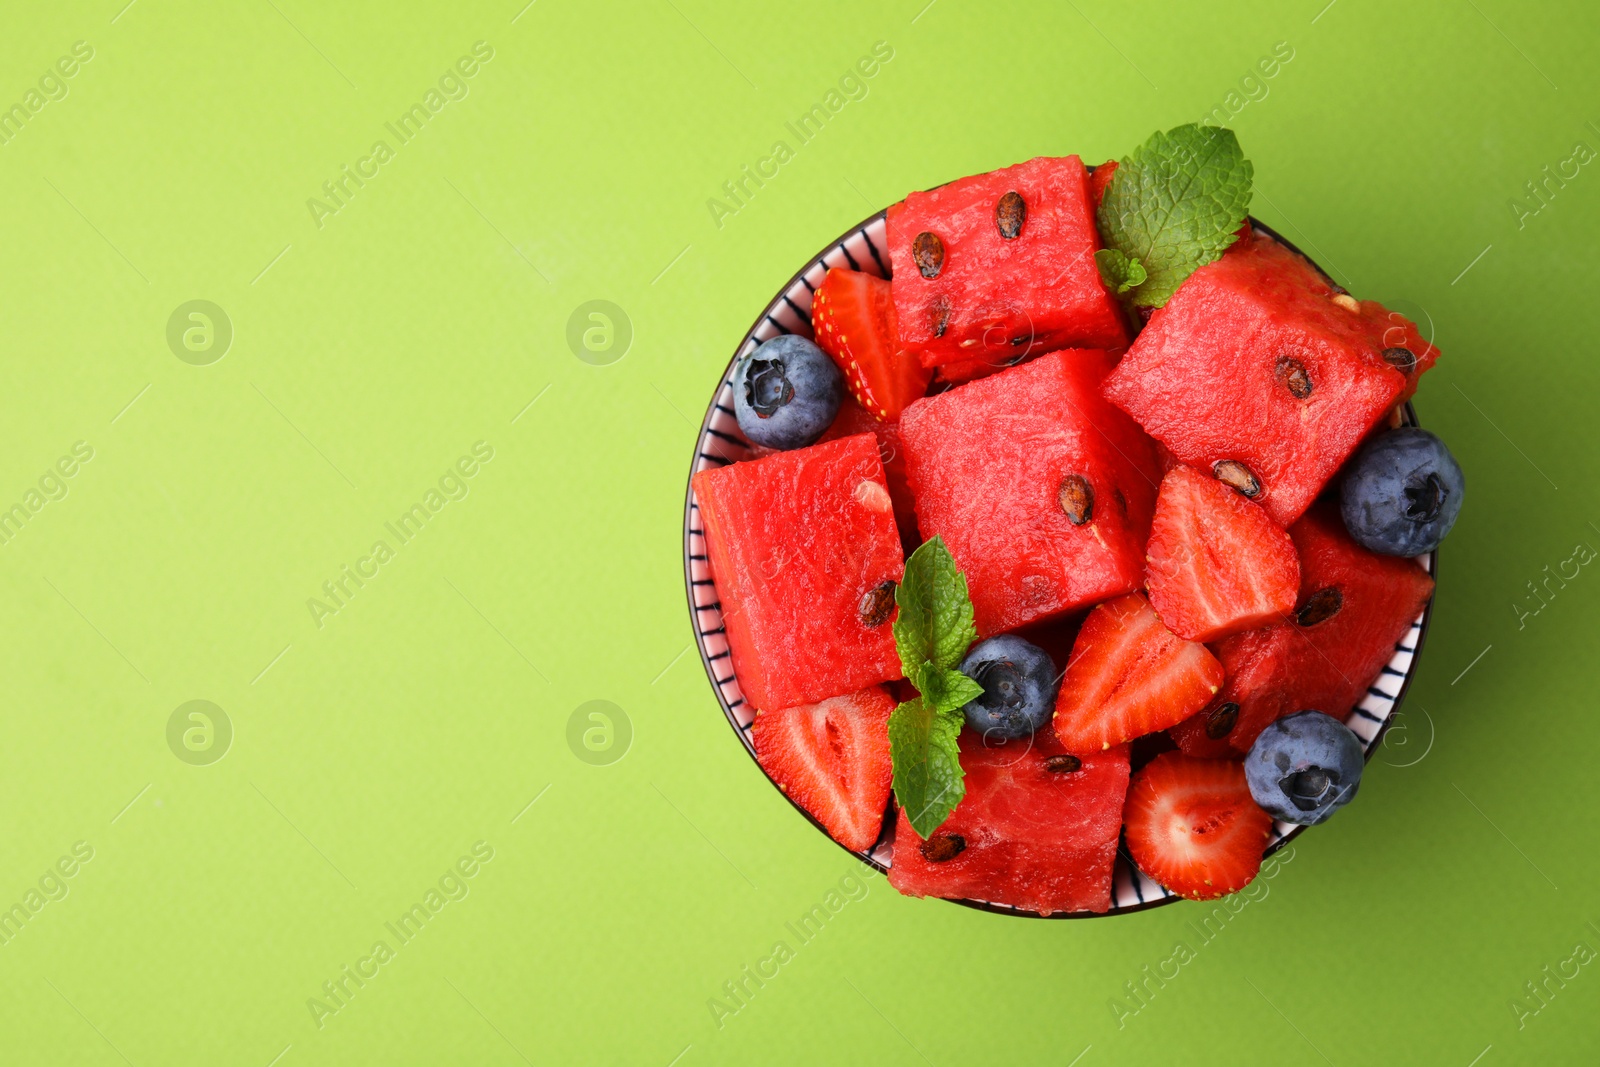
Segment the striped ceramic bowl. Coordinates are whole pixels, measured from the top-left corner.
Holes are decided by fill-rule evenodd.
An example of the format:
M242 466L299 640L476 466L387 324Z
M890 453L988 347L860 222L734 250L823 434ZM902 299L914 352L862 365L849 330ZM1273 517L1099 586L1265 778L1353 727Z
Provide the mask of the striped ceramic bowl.
M885 214L881 211L851 229L816 255L777 294L738 344L713 393L701 427L690 473L750 458L752 451L736 423L733 405L732 371L737 360L764 341L781 334L796 333L811 338L810 310L814 294L829 268L846 268L889 277ZM722 710L734 734L759 770L750 734L755 714L740 692L722 622L719 598L711 577L698 507L691 485L686 496L684 527L685 579L698 650ZM1406 693L1425 637L1432 608L1431 600L1398 644L1388 665L1370 684L1360 704L1350 710L1345 722L1364 743L1369 761ZM1119 848L1108 915L1122 914L1167 904L1179 899L1140 871ZM892 866L894 817L890 811L879 839L869 851L853 854L882 872ZM1308 828L1278 821L1266 853L1270 855ZM956 903L983 910L1037 918L1037 913L977 900L963 900ZM1437 572L1437 551L1419 560L1430 572ZM1057 913L1049 918L1097 918L1089 913ZM1293 247L1272 230L1252 218L1252 225ZM826 836L825 829L796 804L796 810ZM1408 426L1418 423L1409 403L1403 415Z

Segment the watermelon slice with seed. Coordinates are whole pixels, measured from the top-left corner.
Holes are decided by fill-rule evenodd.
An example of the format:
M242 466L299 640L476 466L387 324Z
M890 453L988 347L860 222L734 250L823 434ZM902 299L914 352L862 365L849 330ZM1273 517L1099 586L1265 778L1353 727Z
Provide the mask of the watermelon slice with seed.
M1077 155L1061 158L1043 157L985 174L962 178L926 192L913 193L887 212L887 231L892 259L892 289L900 340L930 368L956 363L1002 366L1024 356L1072 346L1118 349L1128 343L1120 308L1102 282L1093 255L1100 245L1085 167Z
M967 578L979 634L986 636L1052 617L1137 589L1143 583L1143 558L1158 477L1150 440L1123 414L1104 401L1098 389L1114 360L1099 350L1063 350L995 376L963 385L911 405L900 420L919 530L924 537L941 536Z
M1258 230L1237 243L1218 260L1196 271L1152 318L1105 384L1105 394L1186 464L1222 477L1260 503L1282 527L1293 524L1365 437L1409 393L1438 355L1407 320L1373 302L1360 303L1336 288L1307 261Z
M1373 554L1351 540L1332 501L1320 502L1289 530L1301 564L1301 586L1291 619L1226 639L1216 647L1229 676L1220 698L1239 704L1236 724L1223 736L1235 753L1247 753L1261 731L1273 721L1298 710L1315 709L1344 720L1384 671L1396 648L1432 595L1434 582L1415 560ZM1203 723L1187 722L1171 731L1185 752L1211 754Z
M760 710L778 710L850 692L903 676L892 631L894 589L904 572L904 559L876 436L858 435L696 473L692 485L703 522L712 574L719 597L734 669L744 698Z
M1166 474L1159 490L1147 556L1147 580L1150 602L1168 628L1186 640L1208 642L1280 620L1294 609L1299 587L1299 565L1291 537L1261 508L1211 476L1180 465Z
M1129 757L1126 745L1080 757L1067 754L1042 730L1031 739L988 745L975 731L963 730L959 742L966 794L947 819L925 842L915 833L902 809L898 817L889 880L902 894L987 901L1045 914L1079 911L1103 913L1109 910L1112 876L1129 774Z

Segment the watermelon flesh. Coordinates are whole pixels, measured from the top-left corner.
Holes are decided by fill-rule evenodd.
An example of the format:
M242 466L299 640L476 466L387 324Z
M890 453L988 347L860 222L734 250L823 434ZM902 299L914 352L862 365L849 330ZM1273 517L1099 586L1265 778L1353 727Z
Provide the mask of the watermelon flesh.
M887 212L887 231L892 260L892 290L901 344L917 351L925 367L965 363L959 378L975 377L975 361L1001 367L1033 354L1071 346L1119 349L1128 343L1121 311L1101 280L1093 255L1100 246L1085 168L1078 156L1060 158L1041 157L997 171L963 178L926 192L913 193ZM1002 235L1003 200L1014 192L1020 199L1020 218L1014 211L1015 237ZM927 234L937 241L938 255L930 255ZM939 261L933 277L927 276L933 257Z
M1112 875L1129 776L1129 757L1126 745L1082 757L1080 770L1062 773L1049 769L1048 760L1063 754L1046 730L1032 738L988 747L977 733L964 729L959 740L967 793L925 848L903 811L899 813L889 880L902 894L980 900L1046 914L1077 911L1105 913L1110 907ZM961 851L939 863L934 860L954 850L939 837L959 836Z
M852 397L846 396L834 421L819 439L818 444L862 433L872 433L877 440L896 521L905 554L909 555L920 543L917 533L914 503L907 478L906 464L898 421L882 422Z
M1267 724L1295 711L1313 708L1342 719L1362 700L1433 593L1434 582L1414 560L1373 554L1353 542L1331 501L1322 501L1289 530L1300 560L1301 582L1295 618L1220 641L1215 651L1228 677L1216 701L1235 701L1241 709L1225 741L1235 755L1246 753ZM1204 719L1214 704L1172 730L1174 740L1190 755L1216 755L1213 738L1205 737ZM1335 601L1338 609L1316 621Z
M1133 422L1101 398L1100 387L1114 358L1100 350L1062 350L1002 373L911 404L900 420L919 532L925 537L940 536L967 577L978 633L986 637L1139 589L1144 579L1144 557L1159 476L1151 443Z
M860 690L903 676L891 628L893 586L903 576L904 560L876 436L858 435L696 473L692 485L703 522L712 574L719 596L734 668L744 698L760 710L778 710ZM889 610L884 610L881 589L887 587Z
M1372 302L1360 303L1339 292L1304 259L1264 233L1254 231L1216 261L1196 271L1152 318L1105 384L1105 394L1183 462L1209 473L1223 460L1243 465L1260 486L1256 499L1282 527L1295 522L1372 428L1415 389L1416 381L1437 358L1437 350L1417 337L1414 324Z

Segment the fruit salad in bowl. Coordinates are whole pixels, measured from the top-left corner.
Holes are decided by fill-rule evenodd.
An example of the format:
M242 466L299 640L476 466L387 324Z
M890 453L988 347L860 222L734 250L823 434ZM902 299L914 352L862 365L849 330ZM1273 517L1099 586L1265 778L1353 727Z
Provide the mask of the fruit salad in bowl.
M1465 478L1444 443L1418 426L1409 400L1440 353L1406 317L1351 295L1249 212L1252 171L1230 130L1190 125L1155 135L1123 159L1089 167L1077 156L1043 157L910 195L833 242L782 289L737 348L702 425L685 508L685 570L700 653L730 725L767 778L826 835L886 873L899 892L1026 916L1087 917L1239 892L1256 876L1265 855L1354 800L1368 757L1411 681L1431 606L1438 547L1460 514Z

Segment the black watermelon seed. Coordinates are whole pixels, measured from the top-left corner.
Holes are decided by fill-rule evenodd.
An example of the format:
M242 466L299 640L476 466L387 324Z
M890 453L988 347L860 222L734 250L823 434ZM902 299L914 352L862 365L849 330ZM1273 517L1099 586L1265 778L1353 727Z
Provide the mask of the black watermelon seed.
M1403 373L1409 375L1415 370L1417 359L1415 355L1410 349L1403 347L1391 347L1383 350L1382 356L1385 361Z
M1076 772L1081 769L1082 763L1078 757L1068 754L1048 756L1044 762L1044 769L1051 774Z
M1058 494L1059 505L1073 526L1082 526L1093 517L1094 493L1091 484L1083 475L1071 474L1062 479Z
M1275 374L1279 382L1283 384L1296 399L1303 399L1309 396L1313 389L1313 383L1303 364L1297 360L1289 357L1281 357L1275 365Z
M912 254L913 260L923 277L930 279L936 278L942 269L945 253L944 247L939 237L931 232L923 231L914 238L912 244Z
M1205 734L1210 739L1219 740L1227 736L1235 726L1240 709L1240 704L1230 701L1219 705L1210 712L1205 723Z
M1339 612L1342 607L1343 599L1341 591L1336 587L1329 587L1318 591L1311 596L1297 614L1296 621L1301 627L1310 627L1327 620Z
M1008 240L1016 238L1022 230L1026 216L1026 205L1021 195L1015 191L1010 191L1001 197L996 205L996 224L1001 237Z
M1254 498L1260 495L1262 489L1259 481L1245 464L1234 460L1223 460L1214 464L1213 472L1216 477L1248 498Z
M942 863L953 859L966 849L966 842L960 834L948 833L950 834L937 834L921 844L919 850L924 858L930 863Z
M892 580L887 580L867 591L863 596L858 607L858 614L862 624L870 628L879 626L888 621L896 605L896 593L897 583Z

